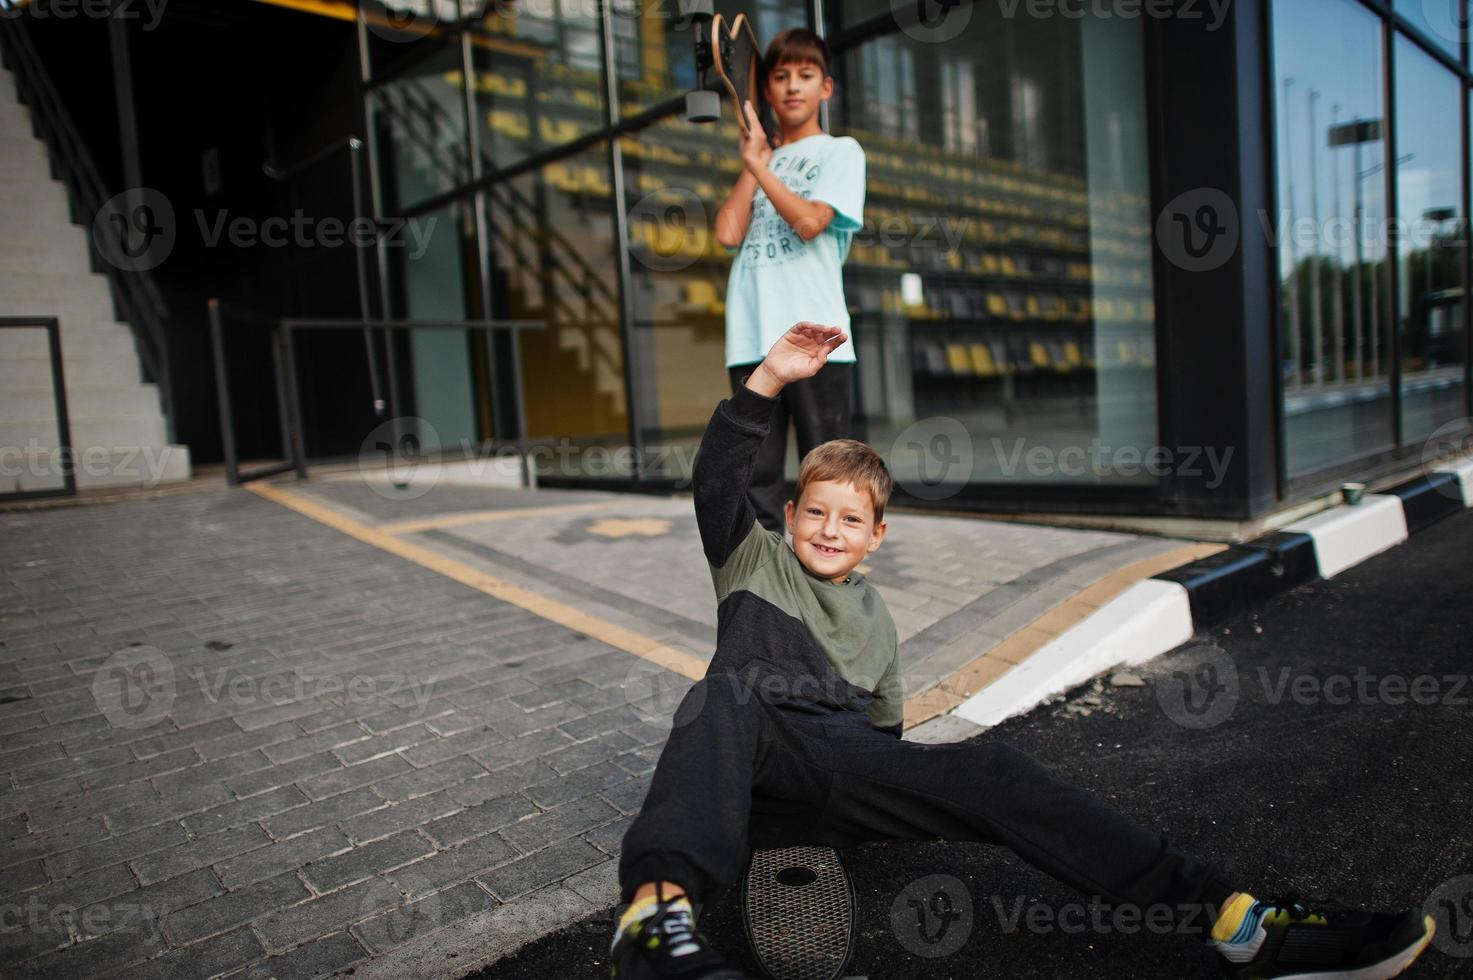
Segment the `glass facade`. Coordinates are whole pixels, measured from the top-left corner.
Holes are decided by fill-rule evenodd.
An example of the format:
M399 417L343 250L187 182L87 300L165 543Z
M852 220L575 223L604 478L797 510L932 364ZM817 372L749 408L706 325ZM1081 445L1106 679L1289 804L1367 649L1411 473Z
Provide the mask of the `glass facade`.
M926 445L935 434L968 440L970 460L949 478L968 484L1133 484L1156 479L1137 463L1157 441L1154 311L1143 42L1141 22L1116 18L1010 18L991 5L978 4L961 35L942 45L901 30L883 34L842 53L832 131L852 135L865 147L869 169L865 230L856 239L844 272L853 317L861 395L871 444L886 449L897 479L915 485L934 460Z
M1461 134L1465 79L1361 0L1278 0L1273 4L1278 212L1263 228L1278 243L1285 455L1291 479L1398 447L1412 447L1446 423L1467 416L1465 147ZM1422 40L1456 57L1460 52L1455 7L1440 19L1438 3L1397 3L1395 10L1412 21ZM1388 74L1383 53L1389 32L1393 62ZM1394 79L1394 99L1386 92L1387 77ZM1392 144L1397 158L1387 166Z
M1283 342L1284 428L1290 477L1393 446L1390 278L1381 20L1352 0L1303 0L1274 4L1274 57L1277 68L1278 215L1269 227L1279 241Z
M1465 415L1464 277L1463 218L1463 145L1458 126L1463 117L1458 78L1404 37L1397 37L1395 52L1397 77L1397 202L1399 215L1398 324L1400 330L1402 438L1405 443L1424 439L1444 424Z
M1010 17L996 4L963 4L957 30L938 39L931 23L908 23L888 0L820 4L835 58L828 130L858 139L867 157L866 217L843 270L857 355L855 435L882 451L904 489L926 484L939 439L956 462L932 500L972 489L984 496L1026 495L1029 486L1138 500L1165 484L1144 461L1164 438L1160 341L1192 327L1157 321L1156 298L1164 284L1153 194L1153 126L1163 95L1146 84L1158 22L1128 17ZM528 318L546 326L522 335L521 385L532 439L611 449L643 444L645 474L683 481L713 404L730 391L724 364L724 299L731 257L711 233L714 215L740 171L731 113L712 127L685 122L682 97L696 82L689 30L664 4L500 3L468 23L414 16L365 26L381 213L441 218L441 231L413 261L390 261L393 315ZM1445 60L1463 56L1461 34L1435 24L1437 4L1367 0L1270 0L1276 214L1242 215L1243 234L1269 234L1278 288L1278 373L1282 396L1283 479L1305 478L1406 446L1467 411L1465 139L1448 139L1449 120L1464 122L1467 74ZM411 351L417 405L444 435L489 438L508 404L480 367L475 337L448 334ZM746 6L761 39L810 19L810 5L763 0ZM630 477L602 455L572 453L540 467L541 477ZM799 464L790 439L789 478Z

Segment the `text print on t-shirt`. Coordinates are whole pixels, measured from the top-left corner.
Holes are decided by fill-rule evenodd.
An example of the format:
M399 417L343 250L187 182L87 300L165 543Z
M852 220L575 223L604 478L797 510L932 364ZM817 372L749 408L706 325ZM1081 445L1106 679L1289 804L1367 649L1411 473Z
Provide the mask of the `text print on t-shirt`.
M755 197L746 241L743 246L746 262L753 267L783 264L808 245L773 207L767 195L759 189ZM772 160L769 165L772 172L790 190L802 198L811 199L813 185L821 173L821 164L812 157L796 155Z

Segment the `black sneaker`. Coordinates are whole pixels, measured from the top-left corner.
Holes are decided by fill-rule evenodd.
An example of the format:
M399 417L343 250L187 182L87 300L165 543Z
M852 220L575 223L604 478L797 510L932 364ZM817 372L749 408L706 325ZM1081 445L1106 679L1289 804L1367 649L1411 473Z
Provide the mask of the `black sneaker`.
M645 918L631 922L613 944L610 956L612 979L621 980L744 980L742 973L729 967L696 928L688 900L681 899L657 904L654 912Z
M1383 980L1400 974L1421 954L1432 938L1435 920L1416 909L1393 913L1376 913L1354 910L1311 911L1292 896L1284 900L1254 901L1231 938L1213 941L1222 959L1225 975L1240 980Z

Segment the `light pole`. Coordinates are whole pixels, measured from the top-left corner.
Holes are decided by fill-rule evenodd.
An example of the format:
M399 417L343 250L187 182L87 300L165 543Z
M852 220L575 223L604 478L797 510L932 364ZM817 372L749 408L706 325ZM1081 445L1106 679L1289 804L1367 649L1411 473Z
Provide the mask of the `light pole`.
M1316 387L1322 387L1324 379L1323 348L1323 299L1320 284L1320 243L1321 235L1317 181L1316 126L1316 104L1322 94L1312 88L1308 93L1310 144L1310 184L1312 221L1315 232L1314 254L1311 264L1311 355L1313 359L1312 377Z
M1285 129L1284 144L1288 151L1286 158L1287 195L1289 212L1287 225L1288 233L1283 237L1288 261L1289 325L1290 353L1294 368L1291 387L1297 388L1302 384L1301 337L1300 309L1298 287L1298 272L1295 261L1294 248L1295 193L1292 134L1292 113L1291 90L1296 80L1288 76L1284 81L1284 123Z
M1354 376L1356 381L1362 380L1364 373L1362 350L1364 334L1364 303L1362 277L1362 268L1364 263L1362 226L1363 206L1362 181L1380 168L1380 164L1365 173L1361 168L1361 148L1363 144L1380 140L1382 135L1381 119L1357 118L1342 125L1332 126L1329 132L1329 147L1334 148L1350 145L1354 147L1354 207L1353 228L1355 257L1352 273L1352 341L1355 358ZM1373 366L1379 353L1374 325L1372 330ZM1376 313L1373 302L1372 317Z

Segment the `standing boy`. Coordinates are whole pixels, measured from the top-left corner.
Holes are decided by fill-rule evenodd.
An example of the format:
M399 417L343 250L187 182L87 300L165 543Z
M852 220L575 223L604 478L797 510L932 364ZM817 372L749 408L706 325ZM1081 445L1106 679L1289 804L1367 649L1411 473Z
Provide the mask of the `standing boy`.
M750 102L744 108L748 129L739 142L743 171L716 219L716 237L723 246L738 250L732 265L726 299L726 363L733 392L795 321L813 321L849 330L850 318L843 291L841 268L854 234L861 226L865 191L865 155L852 137L832 137L819 126L818 112L833 92L829 50L823 39L807 29L793 28L776 35L763 58L764 93L780 125L780 144L774 151ZM749 492L760 523L769 530L783 532L784 470L790 417L796 430L800 462L817 444L849 435L855 354L853 344L847 339L818 374L784 389L773 416L770 433L757 454Z

